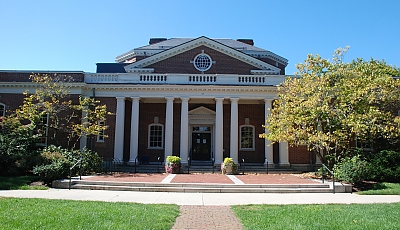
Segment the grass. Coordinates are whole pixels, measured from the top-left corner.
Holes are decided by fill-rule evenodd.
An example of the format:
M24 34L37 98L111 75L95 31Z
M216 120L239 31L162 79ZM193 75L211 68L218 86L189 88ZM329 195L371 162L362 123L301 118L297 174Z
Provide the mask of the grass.
M372 185L372 187L367 190L363 191L357 192L357 194L364 195L400 195L400 183L393 183L384 182L380 183L377 183Z
M83 201L58 200L36 199L11 198L0 198L0 229L94 229L98 230L103 229L170 229L173 225L177 216L179 215L179 206L175 205L163 205L128 203L117 203L105 202Z
M38 180L40 178L37 176L19 176L15 177L0 177L0 190L44 190L48 189L48 187L41 185L36 185L34 186L30 185L30 183Z
M233 206L232 209L236 215L241 221L245 228L249 230L254 229L294 229L298 230L305 229L392 229L398 229L400 225L400 203L395 203L391 204L356 204L342 205L338 204L324 205L257 205Z

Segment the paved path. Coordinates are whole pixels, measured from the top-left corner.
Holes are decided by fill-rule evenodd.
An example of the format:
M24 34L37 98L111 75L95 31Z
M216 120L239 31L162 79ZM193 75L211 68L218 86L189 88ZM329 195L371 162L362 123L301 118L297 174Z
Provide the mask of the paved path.
M140 192L124 191L84 190L74 189L70 190L64 189L51 189L47 190L4 190L0 191L0 197L14 197L39 198L77 200L88 200L114 202L132 202L148 204L166 204L189 205L198 205L211 206L220 205L224 206L235 205L258 204L326 204L335 203L339 204L362 203L389 203L400 202L400 195L360 195L348 193L338 193L334 194L330 193L288 193L284 194L274 193L179 193L157 192Z
M177 218L172 230L191 229L200 229L204 230L209 229L217 229L238 230L243 229L243 227L232 211L229 206L194 206L189 205L185 206L180 206L180 216Z

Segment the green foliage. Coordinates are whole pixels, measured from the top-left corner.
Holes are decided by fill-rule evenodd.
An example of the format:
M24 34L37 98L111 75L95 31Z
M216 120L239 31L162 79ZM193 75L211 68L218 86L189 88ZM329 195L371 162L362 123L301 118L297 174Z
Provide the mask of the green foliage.
M316 204L302 205L253 205L233 206L232 208L236 216L239 218L245 229L294 229L298 230L321 229L328 229L332 230L341 229L363 230L368 229L374 230L379 229L398 229L400 225L399 211L400 209L400 203L394 203L390 204L343 204L321 205Z
M384 150L377 153L370 154L369 167L369 172L372 174L368 177L376 181L396 182L400 182L400 153L395 151L389 150Z
M170 163L173 163L177 164L181 162L181 158L177 156L167 156L166 161Z
M36 137L31 135L31 131L33 130L33 126L29 125L23 125L19 120L14 117L1 117L0 120L0 175L20 175L29 172L36 163L37 155L33 150L35 146Z
M367 142L377 138L394 139L399 136L400 120L397 116L397 109L400 98L400 82L392 77L400 75L400 69L386 64L384 61L356 59L349 63L343 63L343 57L348 48L335 50L333 61L325 59L318 55L309 55L303 63L297 65L298 71L298 76L288 78L279 88L278 98L274 103L271 113L267 120L267 133L260 135L272 141L287 141L291 145L307 145L310 150L314 150L318 155L322 153L334 156L335 162L340 159L345 150L353 146L356 141Z
M33 171L36 175L37 173L45 183L51 183L53 180L67 178L70 173L70 168L78 161L82 159L81 163L73 169L72 174L74 177L79 171L79 167L81 167L82 174L86 175L94 173L101 172L102 168L101 169L102 160L96 153L87 149L79 150L68 150L61 147L57 147L53 145L43 149L40 154L42 158L41 164L35 166Z
M359 158L361 157L357 155L350 158L348 157L342 159L339 163L335 164L334 168L334 172L336 176L337 179L347 182L352 183L358 183L364 180L368 175L368 162Z
M79 201L65 200L35 199L11 198L0 198L0 223L1 229L93 229L99 230L104 229L147 229L168 230L172 228L176 218L179 214L179 205L151 204L145 204L114 202Z
M166 161L165 169L167 173L180 173L181 171L181 158L177 156L167 156Z
M39 136L43 135L37 127L44 126L48 131L48 137L50 142L70 148L74 146L82 136L98 135L108 128L103 123L108 115L106 105L100 105L99 102L91 98L79 97L79 103L73 101L69 91L73 84L73 77L62 75L56 75L52 76L45 74L34 74L30 76L33 83L36 83L36 91L32 94L25 92L26 96L22 105L16 110L15 115L20 121L28 122L32 126L39 132L35 133ZM42 124L41 118L48 115L48 124ZM67 144L59 142L58 136L62 136L63 140L67 139Z

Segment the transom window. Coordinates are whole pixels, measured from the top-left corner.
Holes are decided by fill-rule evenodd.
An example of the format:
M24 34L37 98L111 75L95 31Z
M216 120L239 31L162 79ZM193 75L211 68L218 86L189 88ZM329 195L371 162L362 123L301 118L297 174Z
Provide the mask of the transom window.
M193 128L193 132L209 132L211 131L211 127L207 126L196 126L194 127Z
M240 126L240 149L245 150L254 150L254 126L248 125L242 125L244 126Z
M149 136L148 147L151 148L163 148L163 125L159 124L150 124L149 127Z
M199 53L194 59L193 64L194 62L194 67L198 70L203 72L209 70L211 67L213 63L213 62L210 56L204 53Z

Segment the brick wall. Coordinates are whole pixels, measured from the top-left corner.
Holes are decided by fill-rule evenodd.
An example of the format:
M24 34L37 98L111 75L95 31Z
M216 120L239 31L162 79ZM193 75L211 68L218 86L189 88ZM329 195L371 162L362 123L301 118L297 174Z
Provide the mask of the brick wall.
M310 153L307 149L307 146L301 145L303 146L299 146L289 147L289 162L292 164L310 164ZM314 164L315 162L315 154L312 154L312 160Z
M239 122L238 126L245 125L245 118L249 118L249 125L253 125L255 130L254 137L255 146L254 150L240 150L240 143L239 145L240 137L240 128L239 131L238 139L239 153L239 161L243 158L245 159L245 162L260 163L264 163L265 151L265 140L257 136L265 131L261 126L266 122L264 121L265 117L265 104L239 104L238 107L239 112L238 116ZM229 114L230 116L230 111Z
M195 56L202 52L202 50L211 57L213 61L216 61L209 70L204 73L207 74L251 74L250 71L258 68L226 55L216 50L209 48L205 46L201 46L188 51L169 58L165 60L155 63L146 68L155 68L154 73L179 73L198 74L202 72L198 71L190 61L194 60Z

